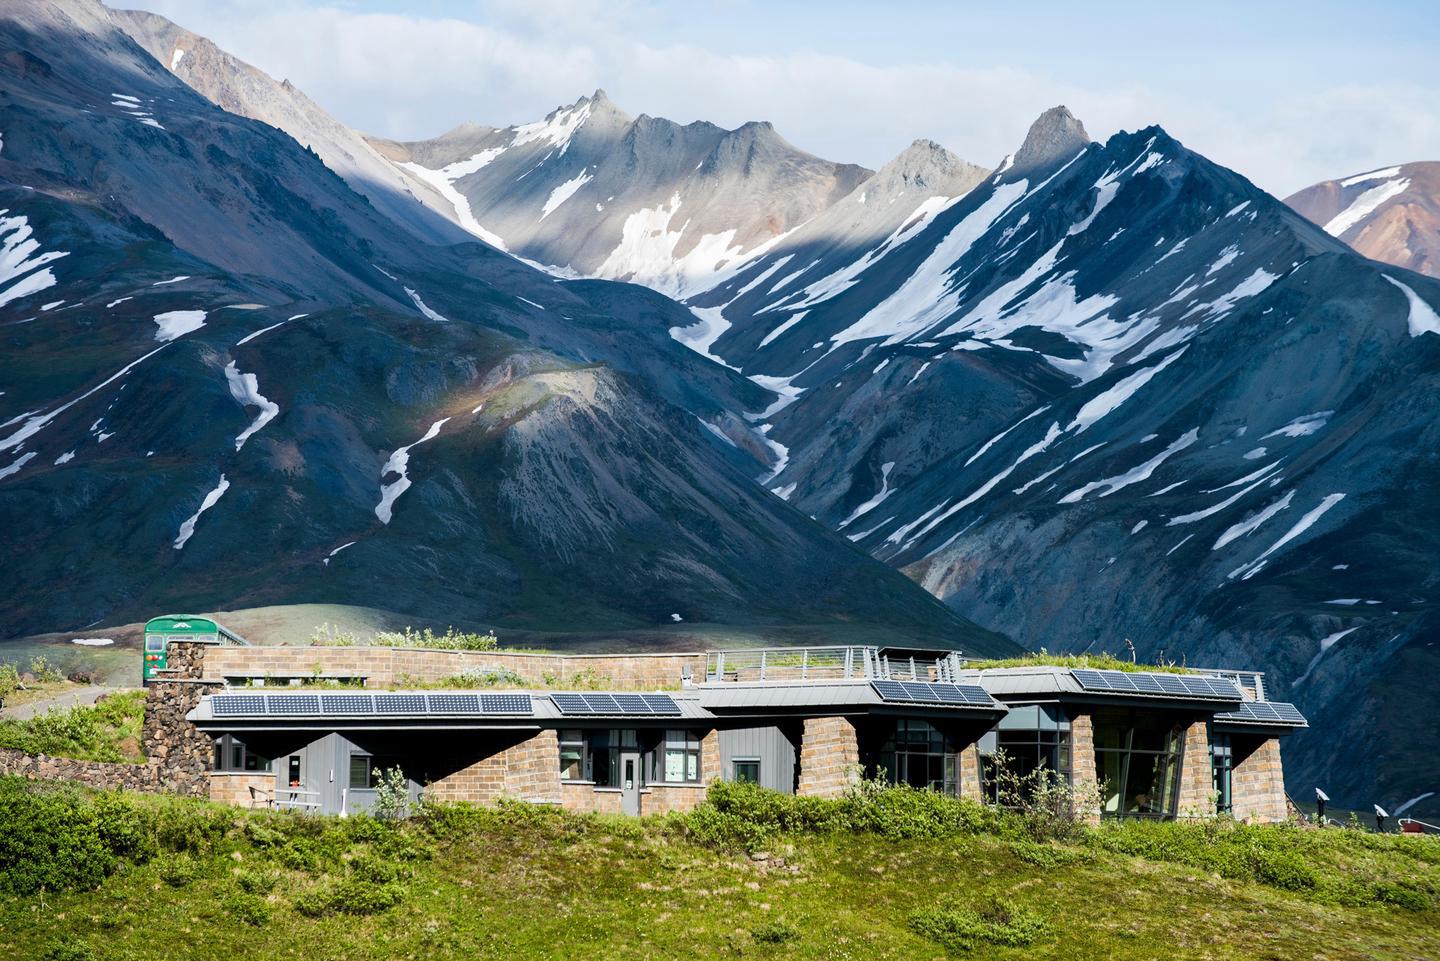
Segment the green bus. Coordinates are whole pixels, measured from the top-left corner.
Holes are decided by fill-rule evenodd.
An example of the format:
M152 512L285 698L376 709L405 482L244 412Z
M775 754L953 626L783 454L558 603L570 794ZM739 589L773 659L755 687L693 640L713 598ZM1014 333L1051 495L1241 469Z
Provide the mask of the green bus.
M247 641L214 620L200 615L181 614L156 617L146 622L143 645L142 680L146 685L160 672L168 670L168 646L171 641L190 641L203 643L248 645Z

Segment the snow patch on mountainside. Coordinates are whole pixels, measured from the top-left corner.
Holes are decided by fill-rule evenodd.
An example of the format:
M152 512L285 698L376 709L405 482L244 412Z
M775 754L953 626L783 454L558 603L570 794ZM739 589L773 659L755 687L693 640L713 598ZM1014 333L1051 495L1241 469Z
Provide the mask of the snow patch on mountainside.
M722 267L742 256L742 247L732 245L736 232L733 228L718 234L704 234L686 255L677 258L675 251L688 225L688 220L682 222L678 231L668 229L683 203L677 191L665 205L640 210L628 215L622 227L622 239L596 270L594 276L643 284L677 299L713 286L716 274Z
M408 476L409 453L412 449L435 438L443 426L450 418L446 417L434 422L429 429L420 439L393 452L387 460L382 470L381 498L375 509L376 516L384 524L389 525L393 514L393 507L396 501L412 484ZM394 481L385 483L383 478L392 474L398 475Z
M10 213L8 209L0 209L0 306L49 288L56 284L57 280L51 268L37 269L57 259L68 256L66 251L41 251L39 241L35 239L27 217L21 215L5 216Z
M507 249L504 240L478 223L474 217L468 200L454 187L454 181L465 175L476 171L498 156L500 150L481 152L464 161L436 170L411 162L399 162L398 166L436 190L454 209L458 222L463 228L483 241L503 251Z
M195 532L196 525L201 515L215 505L230 486L230 482L222 472L218 485L206 494L196 512L182 522L172 546L177 551L182 549Z
M232 397L243 407L256 407L260 410L255 419L235 440L235 447L238 452L247 440L272 420L279 412L278 405L261 394L258 387L257 374L240 372L237 363L232 361L225 367L225 374Z
M580 175L554 188L542 208L541 221L551 213L577 192L582 187L592 179L591 175L583 171Z
M187 334L204 326L207 312L203 310L176 310L155 315L153 319L158 328L154 336L157 341L165 343Z
M1333 236L1339 237L1366 217L1387 201L1403 193L1410 185L1410 180L1406 178L1399 178L1366 190L1353 201L1348 207L1325 224L1323 229Z
M1409 305L1408 326L1411 337L1417 337L1424 333L1433 333L1440 334L1440 316L1408 286L1387 275L1383 275L1385 280L1401 290L1407 298Z

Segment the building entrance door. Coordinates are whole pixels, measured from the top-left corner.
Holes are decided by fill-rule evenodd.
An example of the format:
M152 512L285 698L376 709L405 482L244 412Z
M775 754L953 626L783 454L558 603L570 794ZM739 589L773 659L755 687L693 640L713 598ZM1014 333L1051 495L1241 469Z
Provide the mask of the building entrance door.
M620 755L621 772L622 810L626 815L640 815L640 796L643 783L640 753L630 751L622 751Z

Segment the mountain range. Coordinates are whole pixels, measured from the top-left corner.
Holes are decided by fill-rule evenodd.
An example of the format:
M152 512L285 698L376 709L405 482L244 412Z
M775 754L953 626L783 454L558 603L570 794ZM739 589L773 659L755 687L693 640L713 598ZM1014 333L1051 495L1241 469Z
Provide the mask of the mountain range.
M1424 163L1343 179L1280 201L1153 127L1096 142L1063 106L1043 113L1013 154L985 168L921 139L876 171L809 156L761 122L730 129L626 115L599 90L528 125L463 125L434 140L402 143L353 132L298 92L164 19L77 0L27 4L4 5L0 115L0 334L11 359L0 383L0 518L14 542L0 635L119 622L168 605L228 609L321 600L538 631L635 630L693 623L1005 651L1136 651L1138 658L1263 668L1272 697L1296 701L1312 722L1286 749L1292 785L1322 784L1340 803L1401 802L1440 789L1432 756L1440 741L1426 678L1436 670L1436 400L1440 385L1440 284L1423 275Z
M1400 164L1316 184L1287 198L1286 203L1330 233L1366 256L1435 277L1440 275L1440 161Z

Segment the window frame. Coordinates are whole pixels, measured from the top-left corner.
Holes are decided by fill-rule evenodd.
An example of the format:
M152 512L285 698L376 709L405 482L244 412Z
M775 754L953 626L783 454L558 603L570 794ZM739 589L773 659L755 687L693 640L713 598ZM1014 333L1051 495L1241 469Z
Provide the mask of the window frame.
M347 775L347 790L375 790L377 768L375 756L367 752L353 751L348 754ZM355 766L357 761L363 761L365 765L365 775L363 784L355 784Z
M231 734L223 734L214 738L214 750L212 760L212 771L222 773L251 773L258 774L273 773L273 764L275 759L266 757L249 749L241 739Z
M1097 783L1102 785L1100 816L1104 819L1136 818L1140 819L1171 820L1177 816L1185 723L1173 720L1168 730L1162 728L1163 746L1159 750L1135 746L1137 733L1150 734L1149 730L1142 731L1142 723L1153 722L1158 718L1148 712L1130 708L1122 711L1097 712L1093 717L1094 745ZM1151 787L1159 780L1162 792L1158 807L1147 811L1127 809L1126 798L1131 795L1132 764L1138 756L1152 761ZM1105 724L1119 724L1120 745L1102 747L1098 733ZM1118 764L1118 794L1105 775L1106 759L1114 757ZM1134 794L1137 799L1143 793L1152 805L1156 802L1153 793L1148 790ZM1112 799L1117 802L1117 810L1108 809Z
M745 756L741 757L732 757L731 762L731 780L737 783L747 783L760 784L763 772L762 759L758 756ZM753 766L755 774L753 780L741 777L739 772L741 765L748 766Z
M648 784L691 785L703 783L702 754L703 735L694 729L667 729L662 732L659 742L649 753L650 774ZM669 766L672 755L678 756L681 774L679 778L671 778Z
M879 766L892 784L908 784L917 788L933 790L952 796L959 795L959 751L951 735L926 718L898 717L879 753ZM925 783L918 784L911 770L918 764L924 766L917 778Z

